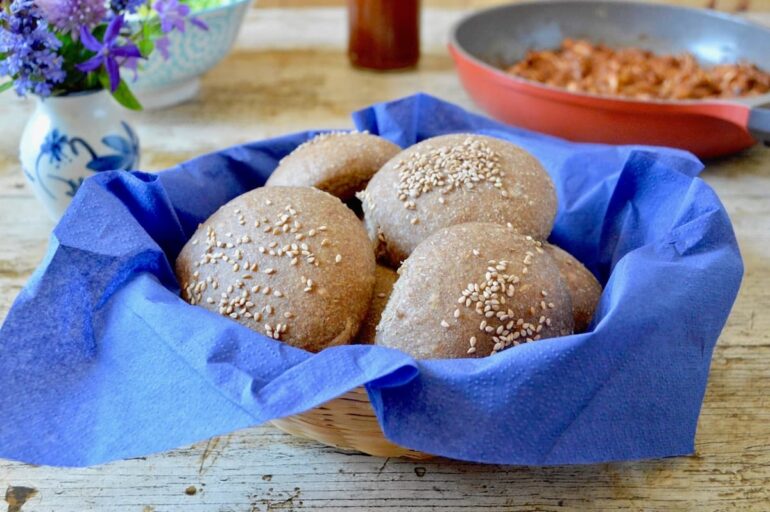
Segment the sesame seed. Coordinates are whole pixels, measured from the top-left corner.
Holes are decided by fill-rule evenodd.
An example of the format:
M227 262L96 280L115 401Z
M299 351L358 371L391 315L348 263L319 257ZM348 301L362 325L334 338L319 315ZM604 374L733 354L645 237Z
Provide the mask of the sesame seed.
M268 268L263 271L263 272L268 275L275 273L275 269L271 268Z
M467 350L467 354L472 354L476 352L476 347L472 346Z
M459 308L457 309L455 309L453 314L454 318L459 318L460 316L460 312Z
M441 326L445 328L446 328L450 327L449 323L444 320L441 321Z
M342 260L342 256L339 254L337 254L335 258L335 263L340 263Z

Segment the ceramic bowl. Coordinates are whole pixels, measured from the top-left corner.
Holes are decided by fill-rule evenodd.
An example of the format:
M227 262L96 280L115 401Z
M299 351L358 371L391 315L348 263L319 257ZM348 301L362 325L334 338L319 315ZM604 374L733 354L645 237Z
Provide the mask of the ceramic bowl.
M195 11L194 15L206 23L209 28L205 31L188 24L187 29L184 33L176 32L170 33L169 59L165 60L157 51L153 53L139 72L137 80L133 83L129 80L132 90L140 101L145 109L162 108L178 104L194 98L200 89L200 77L217 64L228 54L236 39L252 0L223 0L220 6Z

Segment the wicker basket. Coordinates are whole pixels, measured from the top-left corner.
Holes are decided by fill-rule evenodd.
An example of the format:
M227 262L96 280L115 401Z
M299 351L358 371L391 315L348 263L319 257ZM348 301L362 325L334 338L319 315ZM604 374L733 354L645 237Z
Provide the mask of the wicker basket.
M358 387L339 397L306 412L272 421L273 425L283 431L293 435L317 441L327 445L343 449L353 450L380 457L402 457L421 460L432 458L432 455L404 448L389 441L384 437L364 387Z

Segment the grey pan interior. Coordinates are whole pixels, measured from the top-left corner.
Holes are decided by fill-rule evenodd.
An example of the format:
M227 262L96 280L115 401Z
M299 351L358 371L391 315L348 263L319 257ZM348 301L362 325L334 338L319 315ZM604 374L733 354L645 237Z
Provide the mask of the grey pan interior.
M563 1L529 2L506 5L482 11L465 19L456 29L454 37L459 46L476 58L496 67L512 63L523 57L528 49L557 48L564 37L583 38L613 46L637 46L661 53L691 52L703 64L709 65L728 62L749 61L770 72L770 29L718 12L662 5L603 1Z

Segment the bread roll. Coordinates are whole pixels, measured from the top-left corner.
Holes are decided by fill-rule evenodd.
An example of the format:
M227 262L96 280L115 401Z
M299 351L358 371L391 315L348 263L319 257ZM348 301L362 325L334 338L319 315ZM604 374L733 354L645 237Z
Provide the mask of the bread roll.
M385 164L359 196L362 200L367 231L376 245L378 258L395 268L412 252L418 244L440 229L467 222L492 222L510 226L537 239L546 239L552 228L557 206L553 183L538 161L522 148L500 139L473 134L451 134L428 139L406 149Z
M391 294L394 285L398 278L398 274L389 268L381 265L377 265L375 271L375 284L371 302L367 313L356 338L359 343L366 344L372 344L375 340L376 329Z
M594 276L582 263L567 252L557 246L545 243L543 249L554 259L567 286L572 300L575 332L584 332L589 326L602 293L602 287Z
M376 344L402 350L416 358L439 358L484 357L518 344L573 333L572 304L566 287L553 260L532 237L519 235L509 228L493 223L465 223L440 230L418 245L404 263L377 330Z
M354 198L356 192L363 190L368 182L381 166L401 150L398 146L383 138L363 132L328 132L319 135L302 144L282 160L267 181L265 186L302 186L318 188L338 197L344 201Z
M315 352L329 346L348 343L358 331L369 304L374 283L375 262L367 236L358 219L339 199L317 189L302 187L270 187L256 189L234 199L222 207L201 225L176 259L176 273L181 285L183 300L229 317L250 328L299 348Z

